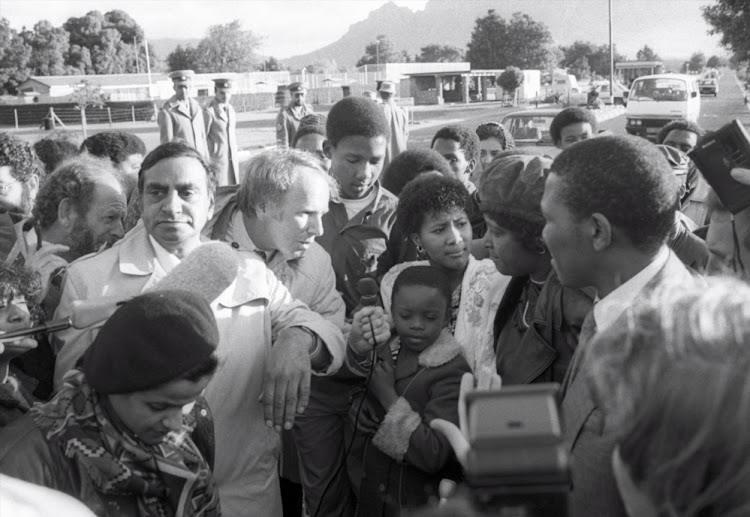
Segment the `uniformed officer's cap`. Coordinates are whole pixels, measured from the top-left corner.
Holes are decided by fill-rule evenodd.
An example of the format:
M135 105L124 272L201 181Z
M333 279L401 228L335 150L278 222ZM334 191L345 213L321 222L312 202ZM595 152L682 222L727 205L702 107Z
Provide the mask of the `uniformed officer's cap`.
M179 85L190 84L191 80L195 73L191 70L181 70L179 71L175 71L170 73L168 77L172 80L174 85Z
M215 84L215 88L228 89L232 88L233 85L230 79L212 79Z
M395 94L396 89L395 88L395 83L391 81L383 81L378 89L379 92L383 92L388 93Z
M291 93L304 92L307 90L305 85L303 83L299 82L294 82L288 86L288 89Z

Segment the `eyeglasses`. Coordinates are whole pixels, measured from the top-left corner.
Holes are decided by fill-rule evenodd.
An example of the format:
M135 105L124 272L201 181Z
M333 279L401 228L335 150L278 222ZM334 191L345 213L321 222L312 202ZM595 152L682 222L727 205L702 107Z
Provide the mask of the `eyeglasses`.
M17 179L13 181L8 183L0 183L0 195L4 195L7 194L11 187L13 185L22 181L19 179Z

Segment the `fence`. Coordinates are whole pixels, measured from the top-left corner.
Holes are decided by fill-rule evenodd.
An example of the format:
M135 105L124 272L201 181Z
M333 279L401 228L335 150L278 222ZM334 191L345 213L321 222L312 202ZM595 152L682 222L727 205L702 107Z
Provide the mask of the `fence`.
M51 108L58 119L64 123L73 125L81 123L81 113L76 104L70 103L52 104L14 105L0 106L0 125L20 127L25 126L42 126ZM89 106L86 110L86 118L88 123L113 123L147 121L155 120L154 103L147 101L133 103L123 102L111 102L101 108Z

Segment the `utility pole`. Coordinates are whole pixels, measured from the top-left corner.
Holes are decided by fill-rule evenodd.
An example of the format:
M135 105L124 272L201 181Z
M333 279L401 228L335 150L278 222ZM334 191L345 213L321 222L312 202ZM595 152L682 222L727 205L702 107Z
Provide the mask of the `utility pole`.
M609 14L609 39L610 61L610 90L609 88L611 101L614 105L614 52L612 38L612 0L608 0Z

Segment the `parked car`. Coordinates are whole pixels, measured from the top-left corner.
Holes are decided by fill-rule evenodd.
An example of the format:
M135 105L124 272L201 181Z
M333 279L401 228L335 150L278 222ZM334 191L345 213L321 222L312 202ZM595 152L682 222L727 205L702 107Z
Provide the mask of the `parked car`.
M507 115L503 118L501 122L505 128L509 131L517 146L535 146L540 148L541 154L545 154L553 157L560 152L553 144L549 131L550 124L554 118L562 109L541 109L539 110L529 110L514 112Z
M597 81L595 84L599 92L599 99L606 104L610 104L626 106L627 104L627 99L629 92L628 88L621 83L616 81L613 82L613 86L614 96L611 95L609 81Z
M659 74L640 77L634 81L630 91L626 113L626 133L635 135L654 140L662 127L673 120L683 118L697 123L700 112L701 98L699 92L698 80L697 76L672 74Z
M711 94L715 97L718 95L719 87L717 78L705 77L699 81L699 88L701 95L706 94Z

